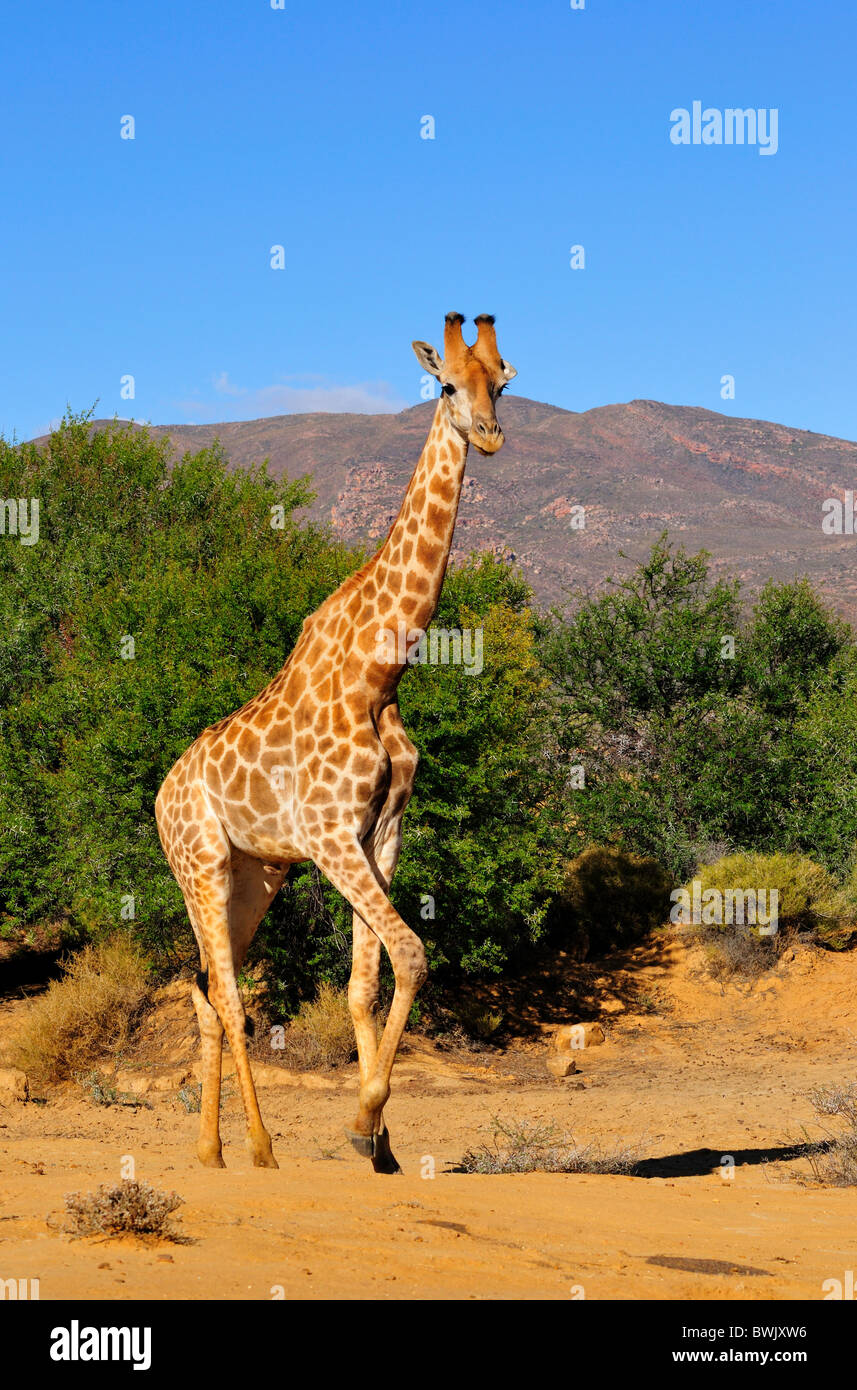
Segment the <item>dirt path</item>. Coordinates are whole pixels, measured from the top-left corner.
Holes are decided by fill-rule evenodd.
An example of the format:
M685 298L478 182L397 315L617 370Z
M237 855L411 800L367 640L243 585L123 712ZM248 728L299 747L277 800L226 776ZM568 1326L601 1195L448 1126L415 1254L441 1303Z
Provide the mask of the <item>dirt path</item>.
M639 965L635 979L657 993L661 1014L614 1012L606 985L608 1041L581 1054L581 1076L555 1082L544 1069L544 1050L452 1056L416 1039L398 1067L388 1117L402 1176L377 1177L341 1138L354 1103L355 1070L304 1078L261 1066L260 1098L282 1169L254 1171L244 1151L240 1103L231 1094L224 1106L225 1171L204 1171L193 1158L197 1116L185 1112L173 1085L177 1051L192 1062L191 1017L182 989L168 990L161 1009L166 1053L159 1064L137 1057L138 1072L168 1088L145 1093L152 1109L94 1105L74 1086L46 1091L47 1104L12 1104L0 1110L0 1278L39 1278L41 1298L255 1298L431 1298L598 1299L822 1299L824 1283L857 1269L857 1189L824 1188L795 1181L809 1165L790 1151L804 1126L818 1136L807 1089L857 1075L857 957L802 951L771 984L746 994L695 979L683 947ZM645 1176L473 1175L449 1172L466 1150L489 1136L497 1113L509 1120L553 1120L582 1140L639 1142ZM179 1224L189 1244L70 1239L54 1229L66 1193L118 1180L123 1156L133 1157L137 1177L184 1197ZM0 1039L22 1006L7 1004L0 1013ZM723 1180L719 1164L729 1154L736 1162L734 1179Z

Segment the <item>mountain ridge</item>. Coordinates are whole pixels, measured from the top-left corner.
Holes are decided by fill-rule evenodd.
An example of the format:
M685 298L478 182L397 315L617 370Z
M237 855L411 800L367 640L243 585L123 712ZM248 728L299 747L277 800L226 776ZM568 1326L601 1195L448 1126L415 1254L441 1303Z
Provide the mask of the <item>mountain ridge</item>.
M857 487L857 443L768 421L722 414L710 409L638 399L574 411L520 396L505 396L497 410L508 441L491 459L470 451L453 545L453 559L484 548L515 557L541 603L560 602L573 591L590 592L607 577L641 561L663 529L689 550L708 549L714 573L737 573L752 595L769 578L784 580L806 572L836 610L857 624L857 572L854 536L826 536L821 529L823 501ZM392 414L293 414L214 424L147 426L155 437L170 437L176 455L219 441L234 468L268 459L272 474L295 478L311 473L316 499L309 511L348 543L379 542L394 519L424 442L436 403L429 400ZM573 529L574 507L585 507L585 528Z

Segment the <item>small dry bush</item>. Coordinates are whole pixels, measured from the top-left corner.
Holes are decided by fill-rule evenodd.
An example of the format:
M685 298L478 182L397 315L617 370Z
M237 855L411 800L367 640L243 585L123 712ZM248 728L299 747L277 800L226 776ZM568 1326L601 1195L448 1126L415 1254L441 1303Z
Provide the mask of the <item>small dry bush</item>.
M126 1234L149 1235L171 1238L175 1235L169 1220L170 1215L184 1200L175 1192L165 1193L137 1181L125 1180L117 1184L100 1186L95 1193L73 1193L65 1195L66 1218L65 1231L77 1237L95 1235L117 1236Z
M853 1082L838 1086L819 1087L810 1092L810 1100L818 1116L824 1120L837 1119L840 1123L837 1128L825 1123L822 1128L827 1143L822 1150L809 1155L809 1161L813 1174L817 1181L834 1186L857 1186L857 1083Z
M151 1104L135 1093L120 1091L96 1069L83 1074L78 1074L75 1078L95 1104L109 1107L114 1105L151 1109Z
M149 998L145 961L130 939L123 936L85 947L68 961L63 978L50 984L46 993L33 1002L12 1047L14 1062L30 1075L48 1081L63 1081L88 1070L97 1059L124 1047Z
M751 984L775 970L786 946L793 942L793 934L780 932L773 936L762 936L751 928L736 926L699 929L699 938L705 950L705 973L718 982L723 990L727 983Z
M345 991L337 989L327 982L322 982L314 1001L305 1001L286 1029L283 1053L284 1059L293 1067L307 1070L332 1068L349 1062L356 1054L355 1034Z
M477 1002L461 1002L452 1011L452 1016L467 1038L486 1042L492 1039L502 1029L504 1018L502 1011L495 1011Z
M641 1158L640 1145L619 1144L607 1149L595 1141L580 1145L572 1136L563 1134L554 1123L522 1122L505 1121L495 1116L492 1142L465 1153L457 1171L486 1174L510 1174L536 1172L607 1174L630 1175Z

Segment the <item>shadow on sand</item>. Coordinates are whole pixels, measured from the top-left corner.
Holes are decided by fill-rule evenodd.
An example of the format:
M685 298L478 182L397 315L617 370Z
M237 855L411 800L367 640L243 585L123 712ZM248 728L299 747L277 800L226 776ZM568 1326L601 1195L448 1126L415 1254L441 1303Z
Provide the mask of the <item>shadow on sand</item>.
M829 1150L831 1143L824 1141L770 1147L727 1150L704 1148L642 1160L634 1165L632 1176L648 1178L673 1178L697 1176L704 1176L722 1168L724 1159L731 1159L736 1167L762 1165L767 1163L786 1162L821 1154Z

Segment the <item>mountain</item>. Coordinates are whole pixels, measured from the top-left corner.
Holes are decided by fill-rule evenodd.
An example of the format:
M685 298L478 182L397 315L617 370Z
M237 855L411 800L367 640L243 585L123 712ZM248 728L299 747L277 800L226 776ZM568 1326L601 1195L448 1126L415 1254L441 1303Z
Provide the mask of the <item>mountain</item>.
M737 573L753 593L770 577L781 580L807 573L836 609L857 624L857 538L822 533L822 502L857 487L857 443L757 420L736 418L703 409L638 400L577 413L519 397L504 397L498 412L508 442L490 459L470 451L454 543L454 557L486 546L515 557L542 602L559 602L572 590L591 591L599 582L642 558L663 528L690 550L709 549L715 573ZM153 435L169 435L178 454L220 440L233 466L244 466L268 457L273 474L295 477L311 472L317 497L311 513L329 521L345 541L380 541L395 516L429 427L435 404L427 402L393 415L299 414L236 423L152 427ZM585 529L572 528L573 506L585 507Z

